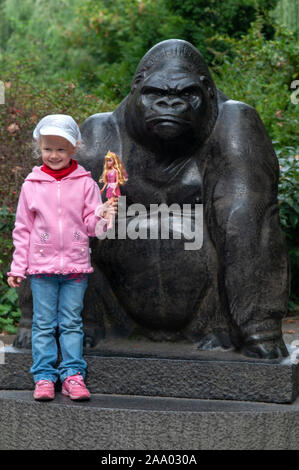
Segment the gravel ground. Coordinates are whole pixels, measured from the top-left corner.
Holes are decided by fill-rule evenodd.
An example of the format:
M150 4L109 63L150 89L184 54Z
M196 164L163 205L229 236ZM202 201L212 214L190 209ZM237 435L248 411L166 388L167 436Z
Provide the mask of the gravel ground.
M299 317L298 315L293 317L288 317L282 320L282 328L283 336L285 343L290 344L295 340L299 340Z

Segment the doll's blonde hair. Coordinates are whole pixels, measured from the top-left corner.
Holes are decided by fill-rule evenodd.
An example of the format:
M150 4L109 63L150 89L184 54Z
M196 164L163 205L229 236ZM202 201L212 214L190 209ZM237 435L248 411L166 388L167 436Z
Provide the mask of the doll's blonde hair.
M99 181L100 182L108 183L108 179L107 174L109 170L107 160L112 157L114 163L113 165L116 170L117 170L118 174L118 181L119 185L123 185L127 180L127 175L124 167L123 164L116 153L112 152L109 150L107 154L105 156L105 161L104 168L103 172Z

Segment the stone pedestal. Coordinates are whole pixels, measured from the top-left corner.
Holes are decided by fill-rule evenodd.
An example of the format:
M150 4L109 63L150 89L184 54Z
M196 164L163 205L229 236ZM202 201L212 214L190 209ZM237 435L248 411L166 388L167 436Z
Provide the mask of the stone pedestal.
M84 355L88 366L86 382L92 393L170 397L261 402L280 403L290 403L295 400L299 392L299 365L292 364L290 357L282 360L265 361L247 358L235 352L211 352L205 351L197 352L193 345L182 345L181 358L177 357L177 349L171 344L156 344L155 353L151 351L152 343L141 343L133 345L129 342L117 341L116 345L112 342L103 344L102 355ZM32 363L31 351L21 351L12 347L5 347L5 364L0 365L0 390L31 390L35 387L29 370Z
M172 344L155 344L155 352L152 351L152 343L131 343L119 342L103 344L101 355L85 354L88 367L86 382L92 393L91 402L75 403L60 394L58 385L55 401L45 403L35 402L32 396L34 385L29 370L32 363L31 351L21 351L11 347L5 347L4 364L0 365L0 449L111 449L129 450L140 449L165 450L210 449L299 449L299 399L299 365L293 364L289 358L279 361L264 361L246 358L234 352L198 352L189 345L183 345L178 359L176 350ZM81 424L74 427L73 422Z
M99 394L93 395L90 402L74 403L59 393L53 402L34 402L31 391L0 391L0 449L29 449L122 450L238 450L253 450L257 449L272 450L299 449L299 402L287 405L195 399L104 395Z

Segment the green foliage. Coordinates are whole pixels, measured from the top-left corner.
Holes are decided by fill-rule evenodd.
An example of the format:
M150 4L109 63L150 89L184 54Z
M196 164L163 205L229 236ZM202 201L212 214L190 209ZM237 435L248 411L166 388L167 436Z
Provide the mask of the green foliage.
M279 1L275 9L271 12L271 16L286 27L286 28L294 33L297 39L299 38L299 2L296 0L279 0Z
M165 0L131 0L127 1L121 0L116 0L112 3L108 0L88 0L77 10L81 25L69 37L68 47L72 44L78 50L82 48L89 51L88 60L85 64L89 82L96 94L100 94L109 101L117 99L119 101L126 96L130 88L130 84L136 68L140 60L147 51L158 42L171 37L182 37L184 22L181 18L171 14L165 6Z
M18 294L14 288L9 288L4 281L2 272L0 269L0 296L1 300L0 309L0 332L4 331L9 334L16 334L18 322L21 316L21 312L18 306ZM2 260L0 260L0 267L1 269Z
M114 0L63 0L59 2L52 0L22 0L3 0L0 4L0 34L2 38L0 49L0 68L4 73L11 61L24 57L30 65L30 70L22 69L23 75L37 86L48 86L53 88L53 80L73 81L86 93L93 93L110 102L118 102L126 96L138 62L147 50L159 41L174 37L188 40L201 50L209 65L213 65L223 53L230 50L234 45L218 38L223 35L238 39L243 34L247 32L251 22L256 19L258 14L264 19L262 29L272 28L271 37L274 31L271 21L268 17L268 11L277 4L277 0L201 0Z
M229 37L238 39L249 30L251 23L255 21L259 14L263 19L263 31L269 38L273 37L274 29L272 22L269 16L269 10L273 10L279 0L211 0L208 2L205 0L166 0L166 3L171 11L185 20L185 28L183 31L183 37L195 45L202 53L209 64L217 55L219 43L213 41L215 34L231 36Z
M293 34L278 26L274 39L270 41L265 39L262 33L262 21L260 17L252 26L247 35L238 40L224 36L218 36L218 40L224 42L226 50L231 52L224 53L218 59L218 64L213 66L214 78L218 87L230 98L246 102L257 109L272 139L279 142L281 147L292 145L295 146L299 145L298 125L298 110L290 98L292 92L290 85L299 75L297 67L299 50L299 46L296 42Z
M0 297L1 301L0 306L0 332L4 331L9 334L13 334L16 333L17 325L21 315L21 312L18 306L18 294L16 289L9 287L6 281L6 273L8 270L10 265L12 252L12 244L11 233L14 227L15 218L15 214L8 211L6 206L0 207L0 244L1 248L0 269Z
M60 2L53 0L25 0L21 3L17 0L4 0L2 7L2 18L0 18L0 29L2 33L2 41L0 49L0 65L2 71L9 70L10 61L24 57L31 65L30 73L23 71L24 76L38 86L48 85L52 88L53 79L77 82L85 93L96 93L105 100L119 101L127 94L131 80L138 62L145 52L157 42L170 37L182 37L182 18L171 14L165 5L165 0L115 0L112 4L111 0L72 0L64 0Z
M278 198L279 202L281 224L285 234L288 246L289 258L291 266L291 292L290 309L292 310L299 301L299 214L299 147L296 148L289 146L283 149L276 148L276 153L278 157L280 165L280 177Z
M37 2L34 0L4 0L1 7L0 29L2 32L2 38L0 50L0 61L10 61L12 58L16 60L23 57L31 64L30 72L27 76L28 79L35 80L35 84L47 84L53 77L68 80L70 79L67 69L67 62L69 51L65 49L64 38L69 26L73 27L76 20L75 11L77 5L83 2L80 0L62 0L58 2L55 0L41 0ZM25 69L22 73L26 73Z
M4 264L5 269L9 265L10 261L12 241L11 243L11 234L14 227L15 218L15 214L9 212L6 206L2 206L4 207L0 207L0 236L1 256L0 263Z

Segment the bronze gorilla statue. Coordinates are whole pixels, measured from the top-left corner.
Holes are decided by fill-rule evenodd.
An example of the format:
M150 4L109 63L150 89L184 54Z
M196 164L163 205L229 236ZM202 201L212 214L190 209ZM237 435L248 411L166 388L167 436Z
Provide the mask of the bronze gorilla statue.
M104 156L108 150L118 153L125 165L129 178L121 193L126 197L126 208L137 202L147 209L153 204L180 205L190 204L193 227L196 204L203 204L203 244L199 250L185 249L186 236L182 229L181 238L160 239L124 238L91 240L93 272L90 276L84 304L85 346L95 350L103 338L129 338L140 335L155 341L174 341L187 340L197 345L199 349L234 348L251 357L278 358L288 355L281 333L281 320L287 309L289 284L287 250L280 225L277 198L279 167L271 142L255 109L244 103L231 100L216 88L203 58L196 48L186 41L171 39L155 45L141 60L133 80L130 93L112 113L103 113L90 116L80 127L87 151L77 156L79 163L91 172L97 182L103 170ZM24 346L29 327L30 293L23 294L24 313L15 345ZM131 211L125 222L131 223L135 216ZM117 234L119 219L114 228ZM149 220L145 217L145 225L149 226Z

